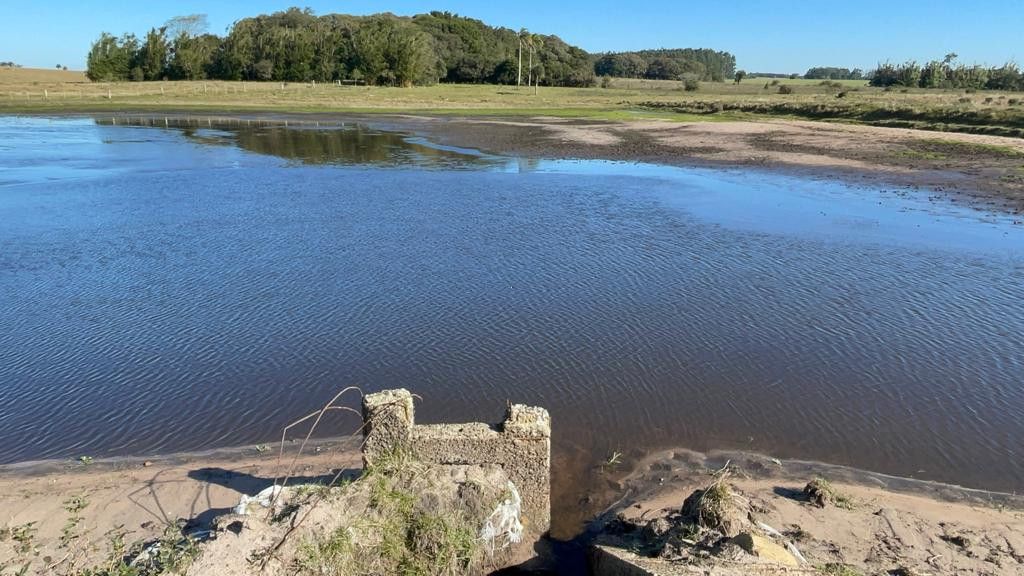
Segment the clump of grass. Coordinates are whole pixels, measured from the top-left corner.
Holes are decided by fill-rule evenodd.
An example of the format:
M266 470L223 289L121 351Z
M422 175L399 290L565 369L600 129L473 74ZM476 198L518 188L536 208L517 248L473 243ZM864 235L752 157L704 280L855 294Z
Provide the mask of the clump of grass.
M828 504L832 504L840 508L850 510L854 508L854 503L850 498L836 491L829 481L823 478L819 477L813 480L806 485L803 492L810 502L816 506L823 508Z
M397 453L376 460L360 482L369 482L369 504L367 512L357 524L340 527L325 537L315 537L299 543L296 567L299 572L332 575L353 574L398 574L414 576L458 576L472 572L482 563L484 550L477 534L477 528L463 511L427 504L413 484L420 473L419 466L405 454Z
M829 576L863 576L863 573L852 566L840 563L829 563L815 567L824 575Z
M64 503L64 509L69 513L69 517L62 529L62 533L59 541L61 548L67 548L71 542L80 537L79 528L83 520L79 513L88 506L88 501L84 495L69 497Z
M716 479L706 488L695 492L684 502L682 511L683 515L693 520L696 525L702 528L727 533L732 522L730 510L734 505L735 496L727 482L730 475L730 471L727 464L724 468L714 473Z
M198 555L200 551L195 540L190 537L183 537L179 526L170 523L159 540L149 543L137 542L128 546L124 539L125 533L122 527L108 533L111 549L107 561L100 565L78 572L75 576L168 576L184 574Z
M35 553L34 538L37 531L36 522L32 521L24 524L13 526L5 526L0 532L0 542L8 540L12 540L16 543L15 552L21 556L26 556Z
M794 91L792 87L787 85L780 85L778 89L778 93L784 95L794 94L793 93Z

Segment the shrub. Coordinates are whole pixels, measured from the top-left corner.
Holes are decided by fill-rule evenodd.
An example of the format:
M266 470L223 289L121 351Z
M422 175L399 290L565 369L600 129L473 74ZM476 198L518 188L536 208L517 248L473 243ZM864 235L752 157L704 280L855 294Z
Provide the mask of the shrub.
M687 78L683 80L683 87L685 91L690 92L696 91L700 89L700 84L698 80L694 78Z
M1007 104L1011 106L1014 106L1020 103L1020 99L1016 98L1011 98L1007 100Z
M958 99L958 102L962 104L967 104L972 103L972 99L967 97L962 97Z
M612 81L610 76L602 76L601 82L600 84L601 88L610 88L612 84Z
M778 89L778 93L780 94L789 95L787 94L792 94L794 90L791 86L785 85L780 85Z
M966 90L965 88L965 93L970 94L976 93L978 91L974 88L967 88Z

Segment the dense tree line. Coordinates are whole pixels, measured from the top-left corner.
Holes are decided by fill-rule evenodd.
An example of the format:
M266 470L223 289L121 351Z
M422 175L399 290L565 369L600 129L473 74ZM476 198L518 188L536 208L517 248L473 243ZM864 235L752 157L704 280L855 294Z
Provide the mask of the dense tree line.
M731 53L706 49L660 49L631 52L598 54L594 63L594 72L600 76L673 80L687 78L704 81L722 81L735 75L735 58Z
M583 86L594 84L593 65L587 52L569 45L556 36L543 36L488 26L482 22L441 11L403 18L388 13L362 17L337 14L317 16L307 9L292 8L282 12L241 19L234 24L225 37L205 33L205 17L197 15L176 18L163 27L151 29L142 40L129 33L118 38L106 32L92 45L88 58L87 75L94 80L220 79L328 82L338 80L383 85L429 84L440 81L459 82L521 82L565 86Z
M804 75L804 79L833 80L861 80L865 78L862 70L858 68L851 70L847 68L831 67L812 67Z
M923 65L913 61L900 64L882 63L871 74L870 85L886 87L893 86L928 88L1005 90L1014 91L1024 90L1024 75L1015 63L1008 63L998 67L986 67L978 65L966 65L956 63L957 55L951 52L942 61L934 60Z

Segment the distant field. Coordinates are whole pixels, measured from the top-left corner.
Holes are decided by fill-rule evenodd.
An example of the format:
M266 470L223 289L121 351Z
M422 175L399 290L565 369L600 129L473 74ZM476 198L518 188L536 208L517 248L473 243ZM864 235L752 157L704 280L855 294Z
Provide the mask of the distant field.
M745 79L741 84L704 82L697 91L683 92L681 82L613 79L607 88L539 88L470 84L459 85L447 84L408 88L353 86L304 83L207 81L95 83L84 81L81 73L40 70L0 70L0 112L188 111L219 112L393 112L442 114L539 115L620 119L656 117L677 120L726 120L780 117L852 122L879 125L1024 137L1024 94L982 91L971 93L960 90L887 90L869 87L862 81L843 81L839 87L814 80L785 80ZM42 79L50 74L74 81ZM792 93L778 93L781 85Z
M53 69L19 68L0 67L0 91L3 85L14 84L39 83L77 83L90 82L82 71L68 71Z

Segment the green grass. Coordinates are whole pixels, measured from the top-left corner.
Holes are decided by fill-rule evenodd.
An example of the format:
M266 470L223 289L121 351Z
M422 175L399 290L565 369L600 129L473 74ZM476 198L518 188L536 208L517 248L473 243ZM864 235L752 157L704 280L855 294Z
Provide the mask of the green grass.
M774 118L824 120L909 128L1016 136L1024 136L1024 106L1019 95L984 91L968 95L956 90L927 90L889 91L865 86L863 81L838 81L825 84L821 81L780 79L778 84L751 78L739 84L703 82L695 93L683 91L681 82L614 79L608 87L576 88L542 87L538 91L498 85L465 85L443 84L408 88L336 86L328 84L231 82L215 81L119 83L0 82L0 113L176 112L270 113L398 113L460 116L544 116L614 121L657 119L691 122ZM778 94L779 85L793 89L791 94Z
M457 576L473 572L482 560L483 548L477 536L477 528L462 511L435 507L421 500L415 487L419 465L407 457L398 455L377 460L358 482L369 483L369 507L354 523L340 527L329 534L310 537L299 544L295 569L298 573L337 576L352 574L395 574L405 576Z

